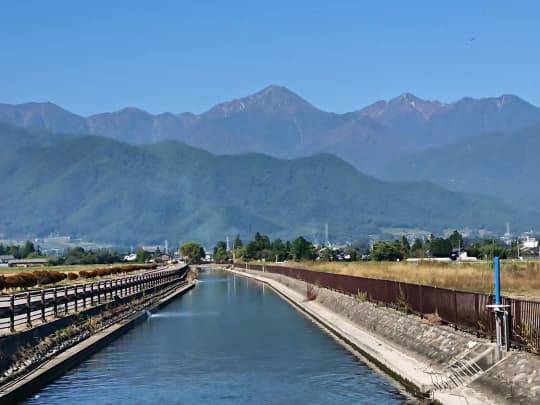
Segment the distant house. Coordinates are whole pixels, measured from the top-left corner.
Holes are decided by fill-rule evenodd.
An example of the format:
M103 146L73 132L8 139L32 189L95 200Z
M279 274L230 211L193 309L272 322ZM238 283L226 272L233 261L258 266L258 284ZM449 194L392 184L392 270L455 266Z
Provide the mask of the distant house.
M469 257L466 250L462 248L460 249L456 248L452 249L451 257L450 257L452 261L476 261L479 260L475 257Z
M539 252L539 243L537 239L533 237L527 235L521 242L520 245L520 252L529 255L537 255Z
M171 260L171 257L170 256L166 254L162 254L160 257L161 261L164 262L169 262L167 261Z
M8 263L7 263L9 267L42 267L48 264L48 259L42 259L36 258L38 259L16 259L8 260Z
M123 260L129 262L135 261L136 259L136 255L135 253L131 253L128 255L124 256Z
M13 260L15 259L13 255L0 255L0 264L6 264L9 262L7 261Z

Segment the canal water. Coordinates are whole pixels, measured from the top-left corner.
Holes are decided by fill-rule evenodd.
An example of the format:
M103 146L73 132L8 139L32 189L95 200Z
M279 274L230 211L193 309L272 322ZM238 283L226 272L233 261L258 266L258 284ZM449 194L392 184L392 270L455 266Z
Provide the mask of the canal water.
M369 368L342 347L331 337L269 289L259 283L228 273L205 270L201 272L197 287L148 318L145 323L136 327L29 399L27 404L146 404L150 403L173 404L392 404L415 403L395 386L392 381Z

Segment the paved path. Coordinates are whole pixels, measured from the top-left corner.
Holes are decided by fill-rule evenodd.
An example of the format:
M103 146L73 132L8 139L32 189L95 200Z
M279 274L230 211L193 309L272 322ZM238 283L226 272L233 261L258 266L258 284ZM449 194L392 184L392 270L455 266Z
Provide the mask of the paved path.
M316 301L307 301L304 295L272 279L251 274L243 271L229 270L235 274L251 278L267 284L292 304L300 309L356 349L362 354L373 359L385 368L416 387L419 392L428 392L433 390L433 381L429 372L430 366L409 356L377 337L372 335L347 319L331 311ZM472 389L465 389L461 391L435 392L435 398L444 404L457 405L465 404L472 405L481 405L494 404L485 397Z

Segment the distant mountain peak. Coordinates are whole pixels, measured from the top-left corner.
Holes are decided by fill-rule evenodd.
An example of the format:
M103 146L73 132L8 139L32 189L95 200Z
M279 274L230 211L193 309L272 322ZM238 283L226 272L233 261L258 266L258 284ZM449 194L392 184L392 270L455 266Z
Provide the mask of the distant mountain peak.
M397 97L387 100L382 100L360 110L359 113L374 119L389 117L393 117L406 114L414 114L424 119L429 119L432 114L446 107L447 105L437 101L424 100L411 93L403 93Z
M508 108L517 108L529 110L535 110L538 108L521 98L515 95L511 94L503 94L497 97L478 98L465 97L450 105L457 106L462 106L464 105L469 106L473 105L477 106L481 106L483 105L488 106L490 105L494 107L500 112Z
M227 117L244 111L255 110L260 110L265 113L272 114L279 112L294 112L300 110L317 109L295 93L283 86L273 85L268 86L261 90L251 95L238 99L218 104L203 115L214 117Z
M117 113L124 114L131 114L146 115L150 115L149 113L139 108L135 107L126 107L117 111Z

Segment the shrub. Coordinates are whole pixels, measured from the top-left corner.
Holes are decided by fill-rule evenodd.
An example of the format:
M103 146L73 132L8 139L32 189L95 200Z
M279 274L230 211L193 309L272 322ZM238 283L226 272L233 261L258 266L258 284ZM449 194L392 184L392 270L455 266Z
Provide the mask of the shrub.
M16 273L16 274L6 277L5 280L6 287L11 288L16 288L21 287L19 288L30 287L37 285L37 280L35 276L31 273Z
M79 275L77 273L73 272L70 272L67 274L67 278L70 280L74 280L78 279Z
M5 277L1 275L0 276L0 290L4 289L5 287Z
M108 268L100 268L95 270L98 277L101 277L106 276L111 274L111 270Z
M93 278L97 277L97 271L95 270L90 270L86 272L86 278Z
M65 273L56 271L34 271L33 274L37 281L37 284L43 285L47 284L51 284L59 282L67 278L67 276Z

